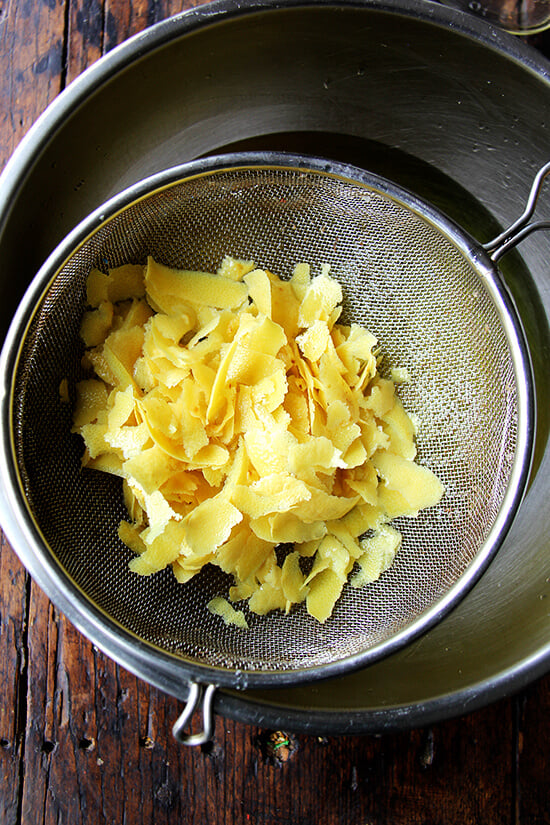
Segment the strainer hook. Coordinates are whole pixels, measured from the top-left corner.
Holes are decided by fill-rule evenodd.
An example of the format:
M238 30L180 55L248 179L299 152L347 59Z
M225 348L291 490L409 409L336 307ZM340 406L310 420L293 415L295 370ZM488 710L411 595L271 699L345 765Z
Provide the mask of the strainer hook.
M213 708L213 699L217 686L213 684L203 685L192 681L189 686L189 692L185 708L174 724L172 730L173 735L178 743L188 746L198 746L206 744L212 739L214 729ZM203 726L200 732L193 734L186 733L186 728L195 712L200 706Z
M545 179L550 173L550 160L545 165L541 167L534 179L524 211L520 217L509 227L491 241L483 245L484 250L491 254L492 261L496 262L508 251L513 248L531 233L543 229L550 229L550 220L529 222L534 213L539 196Z

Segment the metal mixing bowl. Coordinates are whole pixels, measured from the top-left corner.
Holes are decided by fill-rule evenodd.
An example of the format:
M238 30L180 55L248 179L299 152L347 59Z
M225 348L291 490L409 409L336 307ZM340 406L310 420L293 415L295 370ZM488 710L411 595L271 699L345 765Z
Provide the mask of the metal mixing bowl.
M0 258L2 265L0 323L4 333L25 288L52 249L86 215L117 191L165 167L227 148L288 149L347 161L388 177L435 204L483 243L518 217L537 169L547 160L550 122L550 67L523 43L432 2L384 2L213 4L169 20L130 40L97 63L60 96L28 134L4 173L0 190ZM458 609L416 643L361 672L314 685L262 691L219 690L215 702L221 713L250 722L320 732L376 731L421 724L465 711L518 688L547 669L550 661L549 568L546 506L550 485L548 381L550 286L546 237L531 237L501 265L525 328L533 364L538 418L534 462L528 492L509 535L493 564ZM148 662L120 630L77 608L63 569L44 571L33 556L1 490L0 519L12 544L37 582L83 632L125 666L166 691L185 700L189 686L167 653ZM541 217L549 217L550 205L542 199Z

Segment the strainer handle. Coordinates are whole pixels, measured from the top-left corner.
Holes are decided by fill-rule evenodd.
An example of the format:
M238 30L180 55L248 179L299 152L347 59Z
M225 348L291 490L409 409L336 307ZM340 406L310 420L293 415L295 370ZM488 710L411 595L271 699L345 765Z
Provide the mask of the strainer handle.
M178 743L188 746L198 746L206 744L212 739L214 729L213 708L213 699L217 687L213 684L203 685L192 681L189 686L189 692L185 708L174 724L172 730L173 735ZM193 715L200 705L203 725L201 732L193 734L187 733L186 729Z
M507 229L491 241L483 245L484 250L491 254L492 261L496 262L508 251L533 232L543 229L550 229L550 221L541 221L529 222L534 213L540 192L545 179L550 174L550 160L539 170L533 182L525 209L521 216Z

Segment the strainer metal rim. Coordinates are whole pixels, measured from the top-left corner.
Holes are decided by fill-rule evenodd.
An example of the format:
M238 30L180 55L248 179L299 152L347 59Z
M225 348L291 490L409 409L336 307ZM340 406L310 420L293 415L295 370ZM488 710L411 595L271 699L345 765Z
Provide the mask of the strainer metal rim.
M248 687L267 687L331 677L359 669L393 653L430 629L457 605L483 573L501 544L521 503L529 473L535 424L535 415L529 354L519 317L495 264L479 243L455 223L415 195L385 179L349 165L301 155L259 152L226 154L193 161L167 169L143 180L119 193L93 212L76 227L51 254L33 280L22 300L8 332L0 357L1 399L1 432L0 471L6 482L0 491L0 508L6 533L28 571L49 597L78 629L107 654L139 676L174 695L187 699L187 682L193 680L240 689ZM498 309L511 349L518 388L518 446L509 485L498 515L480 552L451 588L407 627L387 640L364 651L331 663L287 671L245 671L202 664L188 660L143 640L111 618L88 597L55 558L28 508L15 458L12 424L13 381L25 334L42 296L68 258L108 221L131 204L159 190L177 185L182 179L245 166L284 167L349 179L399 201L450 237L458 249L475 264Z

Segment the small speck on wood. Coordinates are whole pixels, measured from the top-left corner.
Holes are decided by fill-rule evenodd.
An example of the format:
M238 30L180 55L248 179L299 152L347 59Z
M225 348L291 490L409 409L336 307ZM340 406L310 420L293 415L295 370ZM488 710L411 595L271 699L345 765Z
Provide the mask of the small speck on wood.
M294 737L282 731L272 731L260 735L259 740L259 745L265 760L275 764L282 764L287 762L297 749L297 743Z
M426 734L422 744L420 755L420 763L423 768L427 768L432 765L434 758L434 737L433 730L429 729Z
M218 761L223 760L224 756L224 750L216 739L214 739L200 746L201 753L206 756L212 761Z

